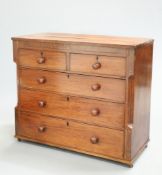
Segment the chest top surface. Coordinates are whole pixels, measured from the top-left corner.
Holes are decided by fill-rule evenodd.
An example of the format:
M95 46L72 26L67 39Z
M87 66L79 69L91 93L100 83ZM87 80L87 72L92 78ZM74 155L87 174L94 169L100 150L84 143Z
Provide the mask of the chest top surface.
M112 46L132 47L136 47L140 45L146 44L154 41L153 40L153 39L144 38L126 37L109 36L99 35L93 35L79 34L61 33L43 33L39 34L35 34L20 36L11 38L14 40L34 40L44 42L48 41L49 42L56 41L77 43L81 43L98 44L102 44Z

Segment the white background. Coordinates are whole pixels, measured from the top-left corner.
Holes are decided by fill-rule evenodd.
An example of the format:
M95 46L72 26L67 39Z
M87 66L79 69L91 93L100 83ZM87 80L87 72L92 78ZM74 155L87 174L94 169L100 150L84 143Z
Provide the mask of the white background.
M33 175L66 174L109 174L117 175L122 174L126 175L157 174L162 174L162 135L161 137L162 129L162 92L162 85L162 0L25 0L0 0L0 174L6 175L15 174ZM107 161L53 148L24 142L18 143L14 137L14 108L17 102L16 93L16 67L12 60L12 46L11 37L17 35L36 33L41 32L57 32L80 33L92 34L113 35L146 37L155 39L154 50L152 89L151 122L151 131L150 135L151 141L148 148L136 162L134 168L131 169L121 165Z

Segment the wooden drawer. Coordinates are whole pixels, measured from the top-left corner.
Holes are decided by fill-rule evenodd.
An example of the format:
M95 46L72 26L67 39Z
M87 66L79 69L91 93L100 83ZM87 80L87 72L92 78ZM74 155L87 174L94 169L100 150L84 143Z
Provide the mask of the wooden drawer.
M90 76L86 76L74 74L69 74L57 72L44 71L38 70L24 69L20 69L19 71L20 81L20 85L24 87L39 89L53 91L61 93L65 93L78 95L85 96L101 98L109 99L113 101L124 102L125 100L125 81L123 80L118 79L106 78Z
M126 73L126 59L121 57L100 56L95 55L77 54L71 54L70 59L70 70L74 72L80 72L94 74L102 74L116 76L124 77Z
M20 102L19 107L23 110L37 112L43 114L51 115L55 116L64 117L62 118L77 120L82 122L94 124L104 126L106 126L118 129L123 129L124 125L124 105L122 104L113 103L100 101L98 100L94 100L76 97L61 95L53 93L50 93L38 91L34 91L25 89L21 89L20 92Z
M20 49L19 52L18 60L18 64L22 66L33 67L49 69L60 70L66 70L66 57L65 53L61 52L56 52L44 51L42 52L38 50L32 50L24 49Z
M123 141L124 136L122 131L105 128L98 127L65 120L44 116L34 114L30 113L20 113L17 119L17 135L33 139L33 140L43 142L41 143L51 144L57 146L63 146L67 148L72 148L98 154L119 158L123 158L123 151L124 139Z

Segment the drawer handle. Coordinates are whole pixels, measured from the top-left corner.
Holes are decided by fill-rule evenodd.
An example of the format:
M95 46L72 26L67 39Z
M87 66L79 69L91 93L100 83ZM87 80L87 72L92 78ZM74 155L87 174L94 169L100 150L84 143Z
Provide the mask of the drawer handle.
M90 142L93 144L97 144L99 142L99 138L95 136L93 136L90 138Z
M96 91L100 89L101 87L101 85L99 84L95 84L91 86L91 89L94 91Z
M41 132L45 132L46 128L47 127L41 126L39 128L38 126L38 131Z
M97 108L95 108L91 110L91 114L94 116L98 116L100 114L100 110Z
M46 102L44 101L39 101L38 103L39 107L45 107L46 106Z
M99 62L97 62L93 64L92 67L92 68L96 70L100 68L101 68L101 63Z
M43 57L39 57L41 58L38 58L37 62L38 64L42 64L45 63L45 58Z
M37 78L39 79L37 80L39 84L44 84L46 82L46 78L44 77L39 77L41 78Z

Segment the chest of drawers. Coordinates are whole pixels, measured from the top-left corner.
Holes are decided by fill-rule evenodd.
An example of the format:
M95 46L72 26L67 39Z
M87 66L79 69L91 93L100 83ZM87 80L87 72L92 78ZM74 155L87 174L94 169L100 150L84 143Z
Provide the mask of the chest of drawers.
M80 35L51 33L32 35L11 38L13 41L13 50L14 60L17 66L18 98L18 103L15 111L16 127L16 137L20 140L24 140L36 142L91 155L116 161L132 166L134 161L146 146L149 140L150 102L151 79L153 44L153 40L141 38L114 37L106 36Z

